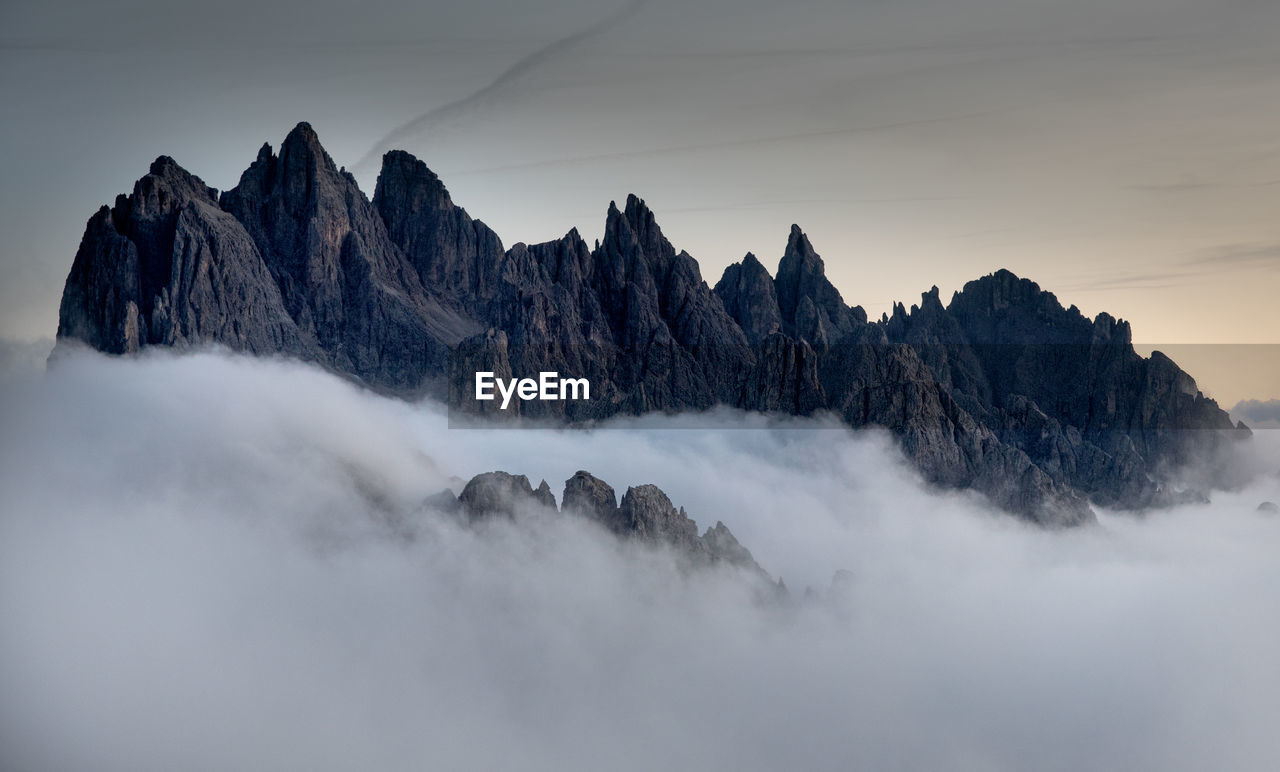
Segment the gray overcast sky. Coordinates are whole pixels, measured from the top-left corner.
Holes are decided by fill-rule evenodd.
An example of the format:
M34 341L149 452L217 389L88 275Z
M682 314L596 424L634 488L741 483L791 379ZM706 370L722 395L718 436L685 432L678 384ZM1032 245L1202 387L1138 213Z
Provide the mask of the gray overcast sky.
M299 119L311 122L338 163L352 167L371 194L377 167L360 161L393 145L416 153L444 178L458 202L496 228L507 244L556 238L575 225L590 239L601 233L607 202L634 192L647 199L672 241L698 258L710 283L749 249L775 267L792 221L806 228L846 299L877 314L937 283L946 297L966 281L1003 266L1034 279L1088 313L1107 310L1132 321L1138 340L1159 343L1279 343L1280 317L1273 308L1280 272L1280 5L1259 0L861 0L857 1L657 0L432 3L346 2L15 2L0 6L0 233L0 337L28 340L53 335L61 286L88 215L138 178L157 154L169 154L218 189L232 186L264 140L276 145Z

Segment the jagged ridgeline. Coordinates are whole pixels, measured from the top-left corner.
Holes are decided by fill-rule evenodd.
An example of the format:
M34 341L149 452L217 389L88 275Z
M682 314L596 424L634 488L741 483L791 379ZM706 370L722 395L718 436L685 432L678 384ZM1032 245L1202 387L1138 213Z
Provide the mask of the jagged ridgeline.
M545 479L535 490L526 476L495 471L478 475L470 480L456 497L450 489L444 491L425 502L431 508L445 513L461 515L472 524L498 517L518 519L533 509L584 517L620 539L639 544L669 549L682 564L690 568L704 568L723 564L745 572L773 592L785 594L785 585L780 578L776 583L720 520L699 535L697 523L681 507L677 509L661 489L651 484L628 487L619 503L613 487L585 471L578 471L565 482L561 508L557 508L556 498Z
M266 144L234 188L220 195L168 157L159 157L131 193L91 216L65 286L60 311L59 340L78 340L104 352L127 354L149 346L219 345L259 355L286 355L314 362L386 394L449 394L454 409L497 411L494 403L468 401L478 369L509 377L552 371L591 381L591 400L515 403L503 415L559 416L573 421L656 411L703 410L717 405L801 415L830 410L853 427L880 426L892 432L927 480L942 486L979 490L1001 507L1047 524L1074 524L1092 519L1089 502L1133 508L1161 505L1187 493L1170 485L1182 466L1212 456L1248 432L1197 390L1194 380L1159 352L1145 359L1132 349L1129 325L1104 313L1091 320L1038 286L1003 270L970 282L944 306L935 287L918 305L871 322L826 279L822 260L800 228L793 226L774 276L750 253L709 288L692 256L673 248L640 198L609 206L603 239L592 248L574 229L558 241L505 248L495 232L453 203L442 182L420 161L401 150L386 153L372 201L330 158L305 122L289 133L277 154Z

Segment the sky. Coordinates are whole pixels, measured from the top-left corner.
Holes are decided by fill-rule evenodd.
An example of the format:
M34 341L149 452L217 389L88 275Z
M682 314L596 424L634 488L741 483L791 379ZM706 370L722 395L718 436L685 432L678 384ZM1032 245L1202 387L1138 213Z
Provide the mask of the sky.
M0 765L7 769L455 769L956 770L960 772L1090 770L1271 772L1278 766L1279 514L1258 511L1259 503L1280 501L1280 476L1264 474L1242 489L1143 517L1099 511L1099 525L1054 532L993 512L977 495L929 489L885 435L813 419L782 420L728 413L718 430L685 430L688 417L650 417L611 423L598 430L449 430L444 406L377 397L319 369L282 361L164 352L123 360L80 349L49 370L14 371L0 383L0 682ZM727 571L679 572L671 554L620 542L582 519L529 510L470 529L422 506L425 498L482 472L500 469L548 480L554 493L583 465L616 488L655 482L704 529L720 519L792 593L788 604L762 603L742 577ZM1259 432L1239 462L1274 471L1280 464L1280 432Z
M863 305L873 317L937 284L947 298L967 281L1003 267L1034 280L1091 316L1104 310L1132 322L1137 341L1156 347L1189 346L1182 362L1220 402L1280 396L1280 356L1261 346L1246 357L1196 345L1280 343L1280 319L1272 303L1280 283L1280 114L1280 6L1263 0L899 0L797 0L658 0L432 3L390 1L293 3L270 0L208 4L7 1L0 11L0 318L0 337L24 342L53 336L61 287L88 216L139 178L156 155L167 154L220 190L233 186L264 140L276 146L299 120L313 124L330 153L372 193L380 154L391 146L414 152L443 177L457 202L495 228L506 244L554 239L576 226L589 240L601 234L608 203L634 192L647 200L673 244L696 256L709 283L750 250L774 268L793 222L806 230L847 302Z

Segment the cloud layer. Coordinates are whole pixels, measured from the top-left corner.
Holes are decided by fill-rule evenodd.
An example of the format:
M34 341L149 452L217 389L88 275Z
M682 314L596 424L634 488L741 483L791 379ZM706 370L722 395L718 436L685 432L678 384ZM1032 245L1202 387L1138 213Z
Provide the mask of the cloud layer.
M1269 400L1244 400L1236 404L1231 411L1232 415L1247 422L1251 427L1274 429L1280 428L1280 400L1273 399Z
M1280 723L1280 622L1273 611L1280 584L1280 519L1255 511L1261 500L1280 500L1280 479L1270 476L1212 503L1140 517L1102 515L1100 528L1050 534L988 512L973 497L927 491L882 436L820 424L741 417L742 429L692 430L680 418L644 419L593 432L450 430L440 406L384 400L301 365L202 355L117 360L83 352L61 360L44 379L10 379L0 387L0 683L0 746L8 768L45 769L654 769L1273 769L1280 754L1273 728ZM656 482L703 527L721 519L798 598L792 605L763 606L732 575L681 576L667 555L626 547L574 519L550 517L468 531L422 509L418 502L461 478L498 468L560 483L583 467L617 487ZM1254 456L1280 468L1280 442L1260 431ZM805 584L821 589L822 598L800 599ZM835 571L851 573L829 589Z

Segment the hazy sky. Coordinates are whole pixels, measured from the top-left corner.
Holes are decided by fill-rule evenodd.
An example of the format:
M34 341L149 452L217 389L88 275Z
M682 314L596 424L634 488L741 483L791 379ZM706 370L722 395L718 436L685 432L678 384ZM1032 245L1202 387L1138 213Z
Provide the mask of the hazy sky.
M1280 343L1280 318L1272 303L1280 283L1280 45L1280 5L1262 0L895 0L836 1L683 0L427 3L234 1L212 4L8 1L0 9L0 233L0 336L25 340L53 335L61 287L88 215L138 178L157 154L167 153L220 190L232 186L264 140L277 144L298 120L310 121L337 162L352 167L371 194L378 155L390 144L415 152L443 177L457 201L498 230L506 244L554 239L576 225L589 240L601 233L607 203L632 191L647 199L673 242L699 259L710 283L749 249L775 267L792 221L806 229L847 301L864 305L873 316L937 283L946 297L966 281L1003 266L1029 277L1091 315L1104 309L1132 321L1137 340L1160 344ZM1239 396L1280 396L1264 387Z

